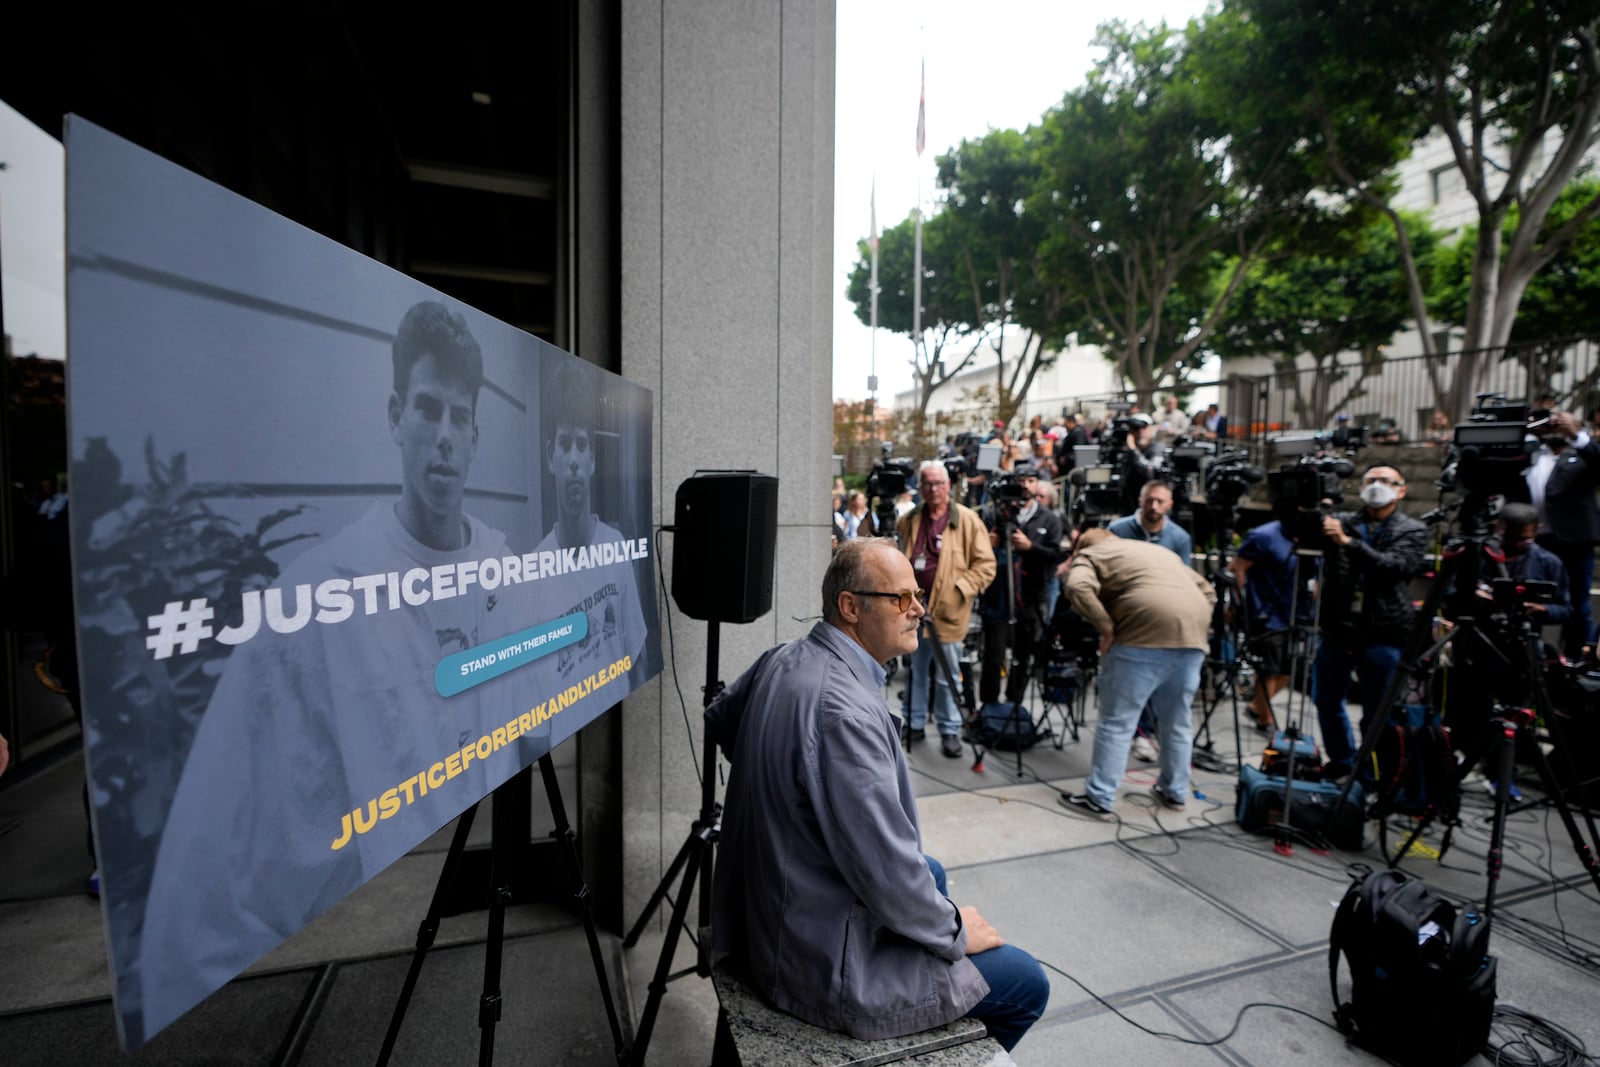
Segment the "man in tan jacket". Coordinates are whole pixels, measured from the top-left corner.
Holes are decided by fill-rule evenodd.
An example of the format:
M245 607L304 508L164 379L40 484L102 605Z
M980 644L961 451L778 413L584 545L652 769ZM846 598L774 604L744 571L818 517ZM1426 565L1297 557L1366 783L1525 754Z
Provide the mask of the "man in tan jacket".
M1067 572L1066 588L1072 607L1100 633L1099 715L1090 774L1082 794L1061 793L1061 803L1097 816L1110 816L1128 757L1130 742L1141 710L1149 701L1157 717L1160 745L1159 776L1152 793L1167 808L1183 810L1188 796L1192 747L1192 703L1206 651L1215 593L1207 581L1170 551L1155 544L1117 538L1105 529L1082 533Z
M917 478L923 504L900 519L895 530L928 606L911 669L908 727L911 740L924 738L928 709L928 683L931 677L935 684L934 713L944 756L958 758L963 753L960 740L961 716L949 680L959 677L960 648L968 632L973 599L995 579L996 563L986 527L975 511L951 501L951 482L945 466L936 460L922 464ZM937 653L950 668L946 673L933 660Z

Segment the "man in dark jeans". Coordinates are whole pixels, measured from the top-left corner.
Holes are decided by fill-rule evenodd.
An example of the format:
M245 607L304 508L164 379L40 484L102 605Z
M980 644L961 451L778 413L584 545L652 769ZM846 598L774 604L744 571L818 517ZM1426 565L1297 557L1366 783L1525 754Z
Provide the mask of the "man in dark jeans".
M979 603L984 624L980 700L985 704L997 702L1008 640L1013 653L1007 676L1006 701L1012 704L1023 703L1036 649L1047 630L1049 579L1062 557L1062 525L1060 517L1045 504L1036 467L1019 467L1014 475L1027 498L1011 523L1006 523L1006 513L993 502L983 510L983 518L990 531L998 572ZM1006 564L1011 563L1011 580L1007 581ZM1006 625L1013 614L1017 624L1013 627Z
M1370 769L1352 766L1359 742L1347 715L1344 697L1354 672L1357 695L1364 717L1374 711L1397 668L1412 625L1414 613L1408 584L1422 567L1427 538L1427 526L1397 510L1407 488L1400 471L1385 465L1372 465L1363 473L1361 497L1364 506L1360 512L1326 517L1323 524L1325 558L1320 607L1323 634L1313 670L1313 688L1327 760L1326 778L1342 777L1356 770L1370 776Z

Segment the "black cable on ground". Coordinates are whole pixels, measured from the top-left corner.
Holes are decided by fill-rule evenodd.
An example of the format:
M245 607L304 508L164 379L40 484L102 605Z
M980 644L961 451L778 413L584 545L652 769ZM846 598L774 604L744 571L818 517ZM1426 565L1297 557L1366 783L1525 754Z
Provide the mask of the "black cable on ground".
M1575 1035L1558 1025L1510 1005L1496 1005L1490 1031L1483 1053L1492 1063L1509 1067L1578 1067L1597 1059L1587 1054L1585 1044Z
M1073 975L1041 958L1040 964L1075 984L1098 1003L1126 1023L1155 1038L1198 1047L1213 1047L1225 1044L1238 1033L1246 1013L1255 1008L1270 1008L1302 1016L1345 1037L1336 1024L1303 1009L1276 1002L1251 1002L1244 1005L1237 1011L1232 1025L1223 1036L1212 1039L1197 1039L1166 1031L1155 1030L1136 1021L1111 1004ZM1395 1062L1375 1053L1371 1053L1383 1062L1393 1064Z

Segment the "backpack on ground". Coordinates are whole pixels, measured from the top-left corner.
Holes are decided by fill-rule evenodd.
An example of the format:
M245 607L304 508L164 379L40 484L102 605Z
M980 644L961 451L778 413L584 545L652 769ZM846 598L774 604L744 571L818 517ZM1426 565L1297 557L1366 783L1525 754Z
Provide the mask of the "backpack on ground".
M1044 738L1051 736L1048 725L1039 726L1025 706L1006 702L990 702L983 705L968 730L969 740L982 747L994 750L1007 751L1027 750Z
M1420 881L1393 869L1370 870L1357 865L1364 873L1353 883L1338 906L1330 934L1329 973L1339 1028L1368 1050L1411 1067L1457 1067L1482 1050L1488 1037L1495 1003L1497 960L1488 954L1489 917L1472 910L1460 911ZM1342 954L1351 973L1352 991L1349 1001L1340 1002L1337 971Z
M1459 806L1456 763L1450 734L1433 711L1424 705L1408 705L1396 710L1379 729L1373 748L1375 779L1375 817L1394 813L1412 815L1435 815L1449 823L1456 817Z

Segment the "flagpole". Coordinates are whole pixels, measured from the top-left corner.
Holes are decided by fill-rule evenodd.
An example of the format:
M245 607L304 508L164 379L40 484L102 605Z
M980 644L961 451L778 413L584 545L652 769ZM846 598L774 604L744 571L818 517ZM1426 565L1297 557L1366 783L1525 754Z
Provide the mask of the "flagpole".
M919 101L916 146L918 160L917 173L917 200L915 210L915 225L913 279L913 325L912 338L914 349L914 367L920 367L922 336L921 324L922 312L922 215L920 159L925 147L925 58L921 63L921 86L919 92Z
M871 259L870 298L871 364L868 385L875 419L878 382L875 353L878 318L879 274L879 249L880 243L875 210L875 174L871 186L870 207L871 227L870 231Z

